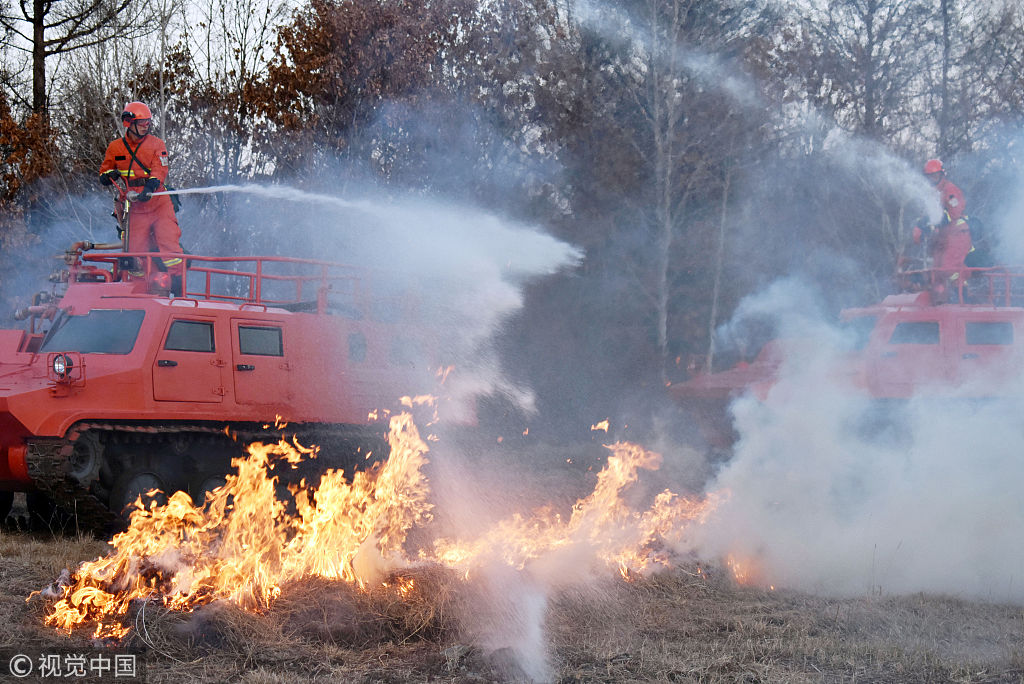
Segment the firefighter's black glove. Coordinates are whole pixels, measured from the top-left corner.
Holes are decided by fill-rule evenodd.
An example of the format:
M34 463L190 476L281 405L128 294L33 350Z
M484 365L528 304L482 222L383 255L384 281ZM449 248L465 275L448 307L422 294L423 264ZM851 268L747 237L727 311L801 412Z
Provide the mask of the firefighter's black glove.
M113 184L114 179L118 178L120 174L118 170L112 169L100 175L100 180L101 184L109 186Z
M148 201L151 197L152 193L158 191L160 183L160 179L151 177L146 180L143 190L141 191L136 199L142 202Z

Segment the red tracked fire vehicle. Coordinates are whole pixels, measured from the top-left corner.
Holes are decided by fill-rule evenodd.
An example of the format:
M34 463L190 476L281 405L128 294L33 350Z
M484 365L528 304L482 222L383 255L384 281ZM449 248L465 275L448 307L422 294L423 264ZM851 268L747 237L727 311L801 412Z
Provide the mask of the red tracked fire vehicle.
M1022 394L1024 385L1024 267L965 268L956 292L948 294L934 284L949 275L931 270L910 271L899 274L904 293L890 295L876 305L842 310L840 320L848 346L838 350L835 374L874 399L898 401L917 396L987 399ZM733 399L747 393L763 399L775 383L788 345L776 339L764 345L752 360L741 360L735 367L717 372L701 373L670 387L670 394L692 414L708 444L716 448L728 448L735 440L728 408Z
M278 418L303 442L322 445L321 466L349 467L364 459L367 448L385 447L373 410L393 405L398 396L426 389L431 369L425 361L432 346L428 328L412 324L408 303L368 297L364 278L352 267L320 261L275 257L188 257L183 296L169 295L170 278L157 270L160 253L83 253L80 242L69 251L53 292L37 295L34 304L15 316L28 321L25 330L0 330L0 497L5 517L15 490L44 495L90 527L103 526L142 492L188 490L195 500L217 483L249 440L278 438Z

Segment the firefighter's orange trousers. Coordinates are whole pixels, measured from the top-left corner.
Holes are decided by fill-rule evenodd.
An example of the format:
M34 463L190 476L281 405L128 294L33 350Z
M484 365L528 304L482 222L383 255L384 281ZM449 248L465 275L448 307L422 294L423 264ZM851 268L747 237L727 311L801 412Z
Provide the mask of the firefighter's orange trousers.
M129 216L129 230L127 250L134 252L155 251L167 253L183 253L180 243L181 233L170 198L166 196L153 197L149 202L133 204ZM172 276L181 276L184 272L184 259L177 257L165 257L162 262Z

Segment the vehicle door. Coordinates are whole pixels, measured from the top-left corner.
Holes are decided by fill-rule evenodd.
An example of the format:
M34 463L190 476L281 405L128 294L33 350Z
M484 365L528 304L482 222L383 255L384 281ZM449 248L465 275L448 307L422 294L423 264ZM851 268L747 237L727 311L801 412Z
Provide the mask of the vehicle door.
M954 326L948 315L941 314L935 306L928 310L891 312L882 318L866 351L867 383L874 396L886 398L907 398L924 387L940 392L948 391L952 378L952 365L949 358L954 346L950 343Z
M225 393L222 374L226 362L217 351L214 318L192 315L172 316L165 329L161 348L156 357L153 368L153 385L154 399L164 401L179 401L212 403L221 402Z
M289 401L292 397L291 374L287 356L289 348L283 325L279 323L258 320L232 319L232 370L236 402L243 404L273 405Z
M1023 367L1020 331L1021 315L1005 311L967 311L959 318L956 336L957 348L954 357L956 383L971 395L983 396L1009 389L1007 385L1019 378Z

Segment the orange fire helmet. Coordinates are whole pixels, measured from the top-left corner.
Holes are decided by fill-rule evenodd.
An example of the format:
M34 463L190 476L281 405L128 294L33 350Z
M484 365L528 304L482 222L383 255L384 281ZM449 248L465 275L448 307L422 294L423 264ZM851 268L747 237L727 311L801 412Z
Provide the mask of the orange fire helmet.
M146 104L137 101L126 104L121 116L122 122L125 127L130 126L132 122L138 119L152 119L152 115L151 111Z
M924 173L927 174L942 172L944 171L942 161L938 159L931 159L926 162L924 169Z

